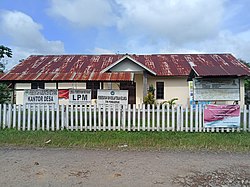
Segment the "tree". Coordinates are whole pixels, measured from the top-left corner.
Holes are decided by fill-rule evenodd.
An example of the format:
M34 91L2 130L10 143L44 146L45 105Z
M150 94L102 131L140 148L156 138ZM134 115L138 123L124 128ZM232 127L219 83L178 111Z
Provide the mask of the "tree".
M5 69L5 63L1 60L5 57L13 58L12 57L12 50L9 48L2 45L0 45L0 73L3 73ZM7 84L4 83L0 83L0 103L5 103L9 101L10 101L11 96L10 95L10 91Z

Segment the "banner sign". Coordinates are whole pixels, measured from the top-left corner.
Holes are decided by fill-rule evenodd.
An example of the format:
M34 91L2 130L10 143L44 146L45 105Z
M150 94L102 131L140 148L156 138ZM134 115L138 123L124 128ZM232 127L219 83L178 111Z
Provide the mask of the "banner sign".
M58 104L58 90L54 89L29 89L24 91L24 104Z
M222 100L231 101L229 100L235 101L239 101L240 99L240 80L238 79L226 78L228 79L221 79L215 78L217 79L209 78L211 79L196 78L198 79L194 79L194 93L193 93L195 102L196 101L215 101Z
M69 90L67 89L59 89L58 92L58 98L61 99L69 99Z
M236 128L240 127L240 106L238 105L206 105L204 111L204 125L206 128L211 127L219 127L232 128Z
M111 104L118 104L127 105L128 103L128 90L97 90L97 103L98 105Z
M69 92L69 104L90 104L91 102L91 90L89 89L70 89Z

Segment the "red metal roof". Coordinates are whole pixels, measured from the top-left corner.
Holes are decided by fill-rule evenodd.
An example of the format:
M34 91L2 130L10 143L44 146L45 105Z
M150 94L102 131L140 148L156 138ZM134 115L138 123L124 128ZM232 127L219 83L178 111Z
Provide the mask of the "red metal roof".
M105 81L129 81L133 79L133 75L130 73L100 73L103 69L107 68L117 61L127 55L113 55L32 55L16 66L9 72L2 76L0 80L7 81L11 80L20 81L36 80L57 81L84 81L88 80L92 81L96 80ZM197 66L193 66L198 75L203 76L241 76L250 75L250 70L244 65L239 62L235 57L230 54L154 54L152 55L129 55L130 57L149 69L156 73L156 76L188 76L191 70L189 62L191 62Z

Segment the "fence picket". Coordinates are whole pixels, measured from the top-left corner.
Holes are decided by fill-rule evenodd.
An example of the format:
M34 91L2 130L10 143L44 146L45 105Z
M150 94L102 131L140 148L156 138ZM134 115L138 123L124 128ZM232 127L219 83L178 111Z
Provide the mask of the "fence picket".
M194 116L193 111L193 107L191 104L190 109L190 132L193 132L193 114Z
M123 127L122 127L125 132L126 128L126 105L123 105L123 118L122 119L123 123Z
M89 105L89 130L92 131L92 107L93 106Z
M16 108L16 104L14 104L13 107L13 124L12 125L15 130L16 127L16 112L17 114ZM0 110L0 112L1 112L1 111Z
M179 131L180 131L180 107L178 104L177 109L177 116L176 123L177 127L176 130Z
M150 104L147 104L147 130L150 131L151 130L150 123Z
M73 131L74 121L73 119L74 107L73 105L70 105L70 127L71 131Z
M171 109L172 109L171 113L172 111L172 131L175 131L175 110L173 104Z
M137 113L138 111L137 116L138 114L137 119L137 130L140 131L140 104L138 104L138 108Z
M181 105L180 111L180 115L181 115L180 119L180 123L181 127L180 125L180 131L183 132L183 127L184 129L183 124L184 124L183 115L183 108Z
M146 128L145 125L145 104L142 104L142 129L144 132Z
M94 120L93 118L94 122L94 131L96 131L97 127L97 118L96 120L97 113L97 109L95 104L93 110L94 111L93 115L94 113Z
M18 130L22 129L21 128L21 107L23 106L19 105L18 106Z
M152 131L155 131L155 108L154 107L156 106L152 105Z
M65 113L66 119L66 128L68 131L69 127L69 105L66 105L66 115Z
M37 105L37 123L36 123L37 125L36 129L39 130L40 130L40 115L41 117L40 110L40 105Z
M27 119L28 121L27 130L30 131L31 117L31 107L29 103L28 108L28 115Z
M162 131L165 131L165 104L163 104L162 107Z
M167 106L167 131L170 131L170 107L168 103Z
M7 116L6 113L7 115L7 109L6 104L3 104L3 126L2 127L4 130L7 124L6 125L7 118L6 120Z
M51 130L54 131L55 129L55 113L54 109L55 107L54 106L56 105L51 105Z
M72 129L76 129L74 130L78 131L78 119L79 121L78 116L78 107L79 106L75 105L75 126L73 127L76 127Z
M108 105L108 129L110 132L111 128L111 107L110 106L112 105Z
M247 112L246 114L247 110L246 105L244 105L243 112L243 131L246 131L247 126L246 122L247 124Z
M42 129L44 132L45 128L45 105L42 105Z
M188 111L188 106L186 106L185 113L185 132L188 132L188 115L189 109Z
M113 118L112 116L113 123L113 127L112 128L114 132L116 129L116 105L114 105L112 109L114 110L112 110L113 112Z
M157 113L156 111L157 117L157 131L161 130L160 129L160 106L161 105L157 104Z
M127 108L128 114L128 129L126 130L131 131L131 106L132 105L128 104L128 110Z
M61 106L61 129L62 131L65 127L65 117L64 112L65 114L65 108L63 103Z
M32 113L32 130L35 131L36 130L35 126L36 128L35 124L36 126L36 105L32 105L32 110L33 108Z
M199 117L198 119L199 115L198 117L199 109L197 104L195 107L195 132L198 132L199 126L198 128L199 122Z
M87 125L88 121L87 112L87 106L85 103L84 108L84 130L87 131Z
M102 107L98 106L98 128L100 132L101 128L102 122L101 113L101 108Z
M199 105L199 132L202 132L203 129L202 124L202 107L203 109L202 105Z
M49 131L50 129L50 107L47 103L46 108L46 114L47 118L46 123L46 130Z
M135 131L136 125L136 106L137 105L133 104L133 131Z
M103 109L103 130L106 131L106 107L104 104Z
M118 131L122 130L121 129L121 105L118 105Z
M9 129L11 127L12 113L12 106L10 103L8 106L8 120L7 125Z
M25 131L26 129L26 106L24 103L23 108L23 117L22 126L22 130Z
M58 131L60 128L60 105L57 104L56 107L56 130Z

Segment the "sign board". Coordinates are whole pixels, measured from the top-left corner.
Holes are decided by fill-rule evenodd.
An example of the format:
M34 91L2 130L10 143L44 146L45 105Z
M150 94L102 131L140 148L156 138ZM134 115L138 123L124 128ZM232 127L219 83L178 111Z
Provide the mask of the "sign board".
M198 79L194 79L194 100L197 101L239 101L240 99L240 80L238 79L234 79L230 78L226 79L213 78L209 79L197 78Z
M206 105L204 111L204 125L206 128L211 127L216 127L235 128L240 127L240 106L238 105Z
M127 105L128 103L128 90L97 90L97 103L98 105L111 104L116 104Z
M24 91L24 104L58 104L58 90L54 89L29 89Z
M72 104L90 104L91 102L91 90L89 89L70 89L69 92L69 103Z

